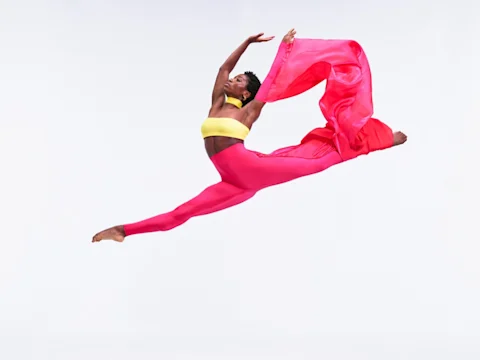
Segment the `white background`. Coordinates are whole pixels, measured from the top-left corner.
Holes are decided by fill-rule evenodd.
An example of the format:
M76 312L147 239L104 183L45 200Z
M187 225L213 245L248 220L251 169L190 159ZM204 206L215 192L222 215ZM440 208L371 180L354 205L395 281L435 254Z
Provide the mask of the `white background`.
M480 355L480 246L478 242L478 171L479 107L479 49L473 47L480 32L477 5L472 1L314 1L174 1L0 1L0 226L0 359L90 359L330 359L478 359ZM109 226L138 220L173 209L219 178L204 151L199 128L208 111L211 89L219 65L247 36L260 32L277 36L274 42L252 45L235 70L254 70L262 80L267 74L281 38L293 26L298 37L356 39L368 54L373 76L375 116L410 137L406 145L365 156L310 177L265 190L251 200L232 209L192 220L173 231L130 237L123 243L89 243L93 234ZM249 148L266 152L298 142L310 129L325 124L317 103L323 92L323 85L303 95L267 106L246 144Z

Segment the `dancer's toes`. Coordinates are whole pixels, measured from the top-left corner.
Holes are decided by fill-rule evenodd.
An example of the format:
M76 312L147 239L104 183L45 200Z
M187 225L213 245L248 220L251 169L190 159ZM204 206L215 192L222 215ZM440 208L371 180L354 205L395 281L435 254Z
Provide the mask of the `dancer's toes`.
M407 140L407 136L403 133L399 131L394 133L394 146L400 145L406 142Z
M123 226L116 226L102 231L93 236L92 242L99 242L103 240L113 240L119 242L123 242L125 237L125 232L124 234Z

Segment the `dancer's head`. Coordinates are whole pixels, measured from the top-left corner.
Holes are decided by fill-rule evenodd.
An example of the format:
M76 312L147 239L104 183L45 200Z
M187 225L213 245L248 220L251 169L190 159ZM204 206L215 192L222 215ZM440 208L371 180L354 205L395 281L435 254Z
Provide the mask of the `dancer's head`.
M245 73L237 75L226 83L224 89L227 96L233 97L238 99L242 101L243 105L245 105L254 99L260 87L261 83L257 76L251 71L246 71Z

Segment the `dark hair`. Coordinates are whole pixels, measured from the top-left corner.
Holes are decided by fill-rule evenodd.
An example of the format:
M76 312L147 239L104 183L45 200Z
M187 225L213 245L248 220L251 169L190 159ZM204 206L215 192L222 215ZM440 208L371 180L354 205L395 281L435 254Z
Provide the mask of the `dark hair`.
M254 99L261 85L261 83L257 76L251 71L247 71L243 74L246 75L248 79L247 90L251 93L250 97L243 101L243 105L247 104Z

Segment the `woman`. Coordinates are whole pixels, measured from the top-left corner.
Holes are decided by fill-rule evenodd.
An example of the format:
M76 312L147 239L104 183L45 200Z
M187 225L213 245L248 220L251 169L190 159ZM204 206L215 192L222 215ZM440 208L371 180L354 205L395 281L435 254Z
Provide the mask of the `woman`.
M244 52L251 43L271 41L274 37L263 37L263 33L248 38L235 50L220 68L214 86L209 116L201 127L207 153L220 175L221 181L207 188L197 196L171 211L139 222L111 227L95 235L92 242L108 239L122 242L126 236L143 233L170 230L184 223L192 217L208 214L237 205L253 197L259 190L322 171L332 166L364 154L402 144L407 140L406 136L400 132L393 133L388 126L371 117L372 111L370 69L364 53L357 43L350 41L341 41L294 39L296 33L293 28L284 37L270 71L262 86L254 73L248 71L229 80L229 75ZM326 127L314 129L304 137L300 144L277 150L270 154L263 154L245 149L244 141L266 102L271 102L297 95L309 89L328 78L325 94L320 101L320 106L327 121Z

